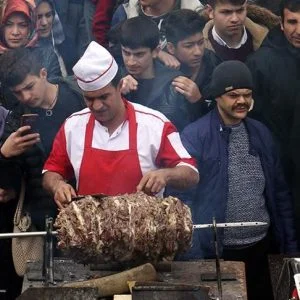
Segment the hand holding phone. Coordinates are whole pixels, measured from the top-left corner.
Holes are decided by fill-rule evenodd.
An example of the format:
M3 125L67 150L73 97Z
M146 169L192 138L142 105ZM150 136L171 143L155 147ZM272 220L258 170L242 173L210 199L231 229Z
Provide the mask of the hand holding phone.
M37 126L36 124L39 117L39 115L37 114L23 114L21 117L21 127L25 126L29 126L31 127L30 130L26 131L25 135L26 134L33 133L37 133L38 131Z
M7 158L17 156L23 153L40 141L40 136L37 132L36 119L37 121L38 115L36 114L28 114L22 115L21 122L21 127L16 131L11 134L5 141L2 146L0 150L1 151L1 155Z

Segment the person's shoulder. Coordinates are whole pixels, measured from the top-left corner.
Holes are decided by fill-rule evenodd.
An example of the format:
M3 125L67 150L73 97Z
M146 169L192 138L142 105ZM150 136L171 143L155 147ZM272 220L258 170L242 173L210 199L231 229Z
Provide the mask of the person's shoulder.
M85 108L80 111L76 112L72 114L66 119L65 124L65 128L70 130L71 129L77 128L81 124L83 126L85 126L88 121L91 114L91 112L89 108Z
M205 48L203 57L204 61L210 65L210 66L214 68L215 67L221 63L223 62L221 58L213 51L209 49Z
M169 122L168 118L165 115L158 111L145 106L140 104L129 102L133 105L136 115L138 121L144 121L142 120L148 121L152 121L158 123L162 123Z
M179 76L184 76L184 74L179 70L177 70L173 68L168 67L158 60L156 59L154 60L155 72L155 77L158 79L169 79L171 80Z
M195 121L186 126L183 131L184 134L190 134L205 135L210 131L212 122L213 122L214 117L213 119L214 110L213 110L209 112Z
M140 127L147 128L148 130L159 131L163 130L166 124L170 124L171 122L163 113L140 104L134 103L130 103L133 105L136 117L137 123L138 123Z

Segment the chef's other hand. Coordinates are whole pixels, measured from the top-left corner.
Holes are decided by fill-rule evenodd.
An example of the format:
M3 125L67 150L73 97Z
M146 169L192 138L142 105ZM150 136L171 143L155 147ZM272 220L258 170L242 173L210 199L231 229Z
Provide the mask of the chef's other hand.
M72 197L76 197L77 196L75 191L71 185L61 180L57 185L55 189L54 195L54 199L57 205L60 209L67 205L72 201Z
M137 90L138 84L137 80L131 75L126 75L128 76L123 77L121 83L121 88L120 90L123 95L125 95L132 91L133 89L133 91Z
M186 77L182 76L178 76L173 80L172 84L175 88L175 90L184 96L190 103L194 103L200 100L202 96L198 87L196 83L190 79Z
M181 68L180 67L180 63L175 56L172 55L162 50L160 50L157 56L160 61L165 65L170 68L177 69Z
M156 194L160 192L167 185L168 181L169 174L168 169L161 169L157 170L151 171L144 175L137 187L137 192L142 191L146 193L147 194Z
M1 152L4 157L8 158L12 157L17 156L23 153L34 145L40 141L40 135L37 133L32 133L26 134L27 131L30 130L30 126L22 126L16 131L11 134L6 140L3 144L1 148Z
M12 189L4 189L0 188L0 203L6 203L15 198L16 196L16 194L14 190Z

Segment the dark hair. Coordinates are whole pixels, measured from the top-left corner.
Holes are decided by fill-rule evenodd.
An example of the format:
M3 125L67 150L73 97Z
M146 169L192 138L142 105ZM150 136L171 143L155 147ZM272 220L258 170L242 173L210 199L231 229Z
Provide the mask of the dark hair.
M202 31L206 23L205 17L200 16L197 12L187 9L181 9L170 13L166 20L166 24L165 29L167 41L172 43L175 45L180 41L198 33L202 33Z
M287 9L293 12L300 12L300 0L282 0L279 7L280 9L280 14L283 22L284 18L284 9Z
M229 4L227 3L234 5L242 5L247 1L245 0L207 0L207 4L209 4L213 9L218 4Z
M158 46L159 42L159 30L155 22L150 19L150 18L142 16L132 18L128 19L121 25L120 32L120 42L122 46L128 47L132 49L136 49L141 47L145 47L149 48L153 50Z
M28 75L32 75L39 76L40 71L43 67L41 61L41 57L31 49L21 47L23 48L12 49L2 54L0 58L0 80L2 85L10 88L22 83Z
M122 73L119 67L118 70L114 78L112 79L111 84L116 88L121 80L123 76L122 77Z
M36 4L36 6L35 11L36 11L39 5L43 3L48 3L51 9L53 17L54 17L55 13L55 9L54 4L52 0L41 0L40 2L39 0Z

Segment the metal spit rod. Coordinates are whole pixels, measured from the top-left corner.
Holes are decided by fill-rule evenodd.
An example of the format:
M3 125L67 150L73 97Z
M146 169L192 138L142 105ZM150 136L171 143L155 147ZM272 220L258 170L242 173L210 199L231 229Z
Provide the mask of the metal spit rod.
M265 222L237 222L233 223L225 223L207 224L197 224L193 225L194 230L195 229L212 228L217 227L217 228L236 227L249 227L258 226L262 226L269 225Z
M48 235L46 231L38 231L34 232L30 232L12 233L0 233L0 239L14 238L25 237L44 236ZM242 227L263 226L268 224L264 222L263 222L238 222L234 223L217 223L216 226L217 228L236 227ZM192 228L197 229L212 228L215 226L212 224L196 224L192 226L194 227ZM57 235L57 231L52 231L51 235L55 236Z

